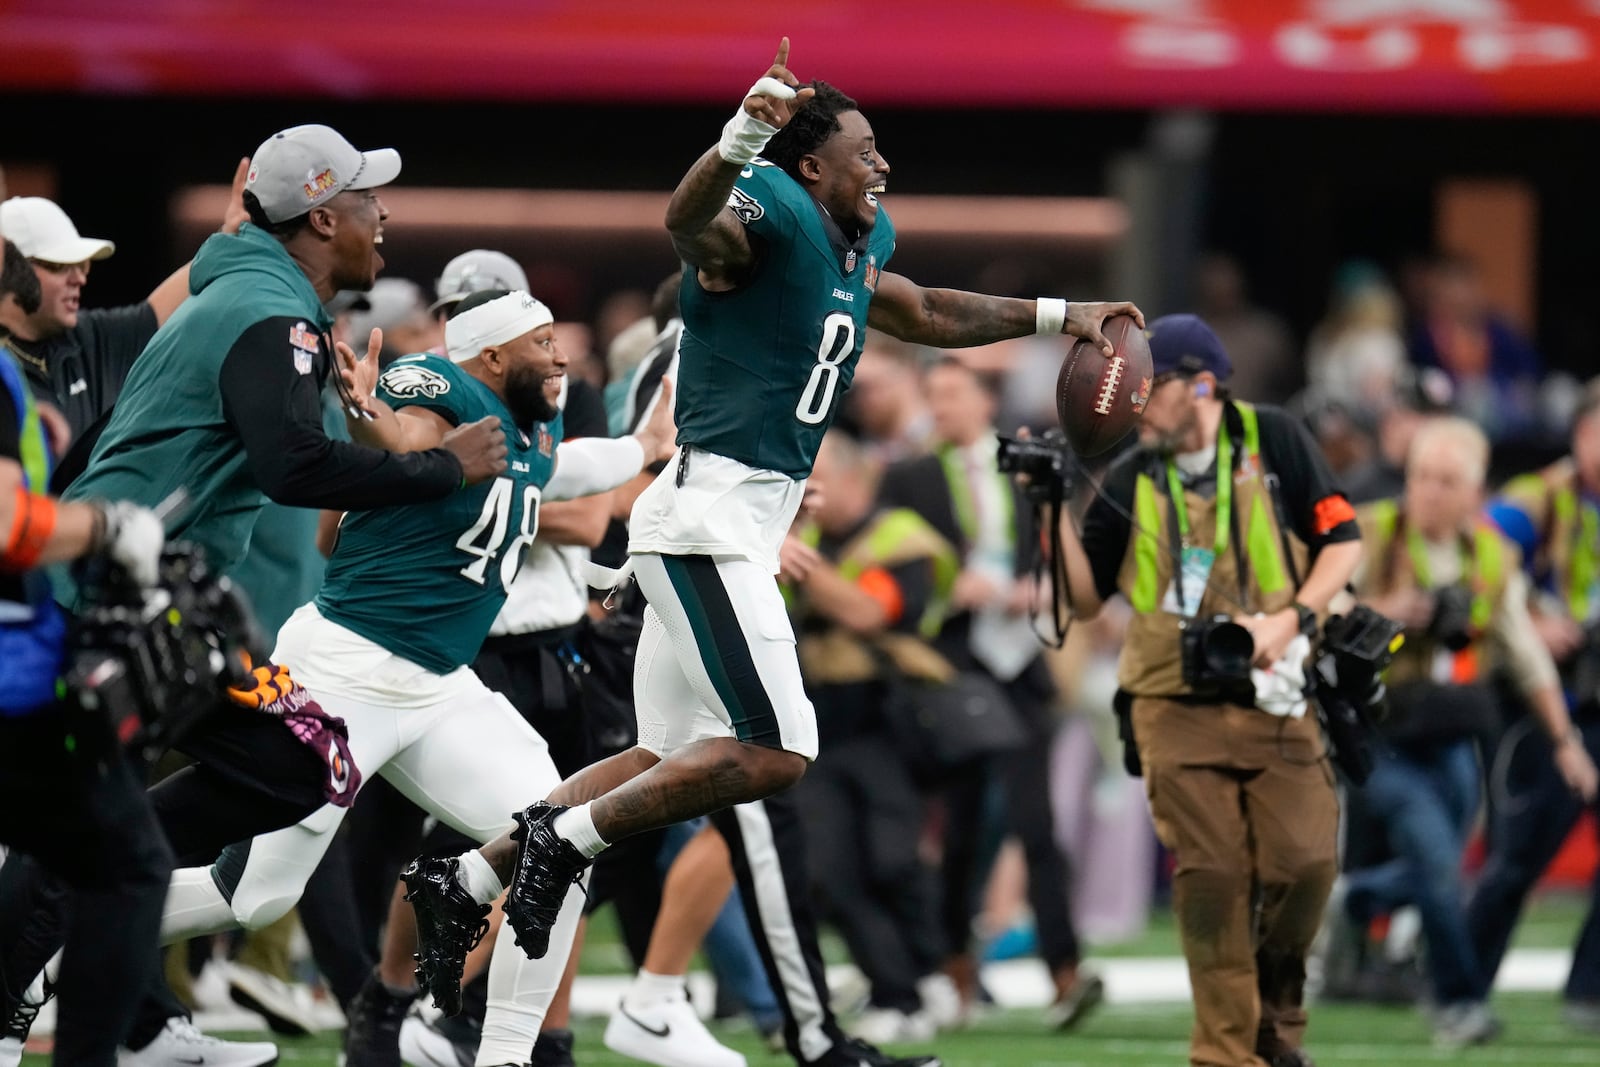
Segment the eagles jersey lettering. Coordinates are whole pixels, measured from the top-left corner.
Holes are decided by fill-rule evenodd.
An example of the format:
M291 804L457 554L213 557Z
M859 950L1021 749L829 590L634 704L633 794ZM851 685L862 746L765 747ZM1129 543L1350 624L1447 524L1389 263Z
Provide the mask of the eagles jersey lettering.
M460 490L441 501L347 513L315 605L324 616L396 654L442 675L474 659L536 534L541 493L553 472L555 448L562 435L561 419L535 425L530 436L521 434L505 404L486 386L443 357L423 353L397 359L379 378L378 395L394 409L421 406L460 426L495 414L506 432L507 472L491 481Z
M714 294L701 289L693 270L686 271L680 294L683 323L676 409L679 442L799 480L809 476L820 443L850 382L865 339L869 304L879 276L894 249L894 226L881 206L873 229L852 246L813 198L781 169L759 159L744 168L728 201L758 245L759 266L752 280L735 291Z

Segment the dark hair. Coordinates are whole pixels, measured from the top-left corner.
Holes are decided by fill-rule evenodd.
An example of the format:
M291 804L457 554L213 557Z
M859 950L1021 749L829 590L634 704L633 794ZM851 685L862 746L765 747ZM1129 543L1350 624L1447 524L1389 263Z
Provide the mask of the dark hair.
M3 240L3 248L0 252L0 296L13 295L24 313L32 314L39 309L42 298L41 286L33 267L15 244L9 240ZM0 327L0 336L5 333Z
M456 303L448 312L447 319L451 319L464 312L483 305L505 296L510 295L511 291L504 289L487 289L475 291Z
M956 355L945 354L938 357L929 368L929 372L941 368L953 368L968 374L981 389L997 402L1001 399L1003 383L1001 377L993 373L980 371Z
M681 269L661 280L652 294L651 305L651 316L657 332L664 330L669 322L679 315L679 296L682 283L683 273Z
M242 195L243 203L251 223L270 234L281 241L290 239L309 224L309 212L278 222L271 221L253 191L245 190Z
M860 111L856 101L828 83L818 80L809 84L816 92L767 143L762 156L797 180L799 159L815 152L827 139L841 130L837 115L849 111Z

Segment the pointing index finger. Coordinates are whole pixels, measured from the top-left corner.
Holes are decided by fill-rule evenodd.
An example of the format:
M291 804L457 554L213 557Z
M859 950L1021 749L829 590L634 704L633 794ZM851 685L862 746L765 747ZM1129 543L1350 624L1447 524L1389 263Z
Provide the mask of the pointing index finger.
M790 39L785 35L781 39L773 66L780 67L786 67L790 46Z

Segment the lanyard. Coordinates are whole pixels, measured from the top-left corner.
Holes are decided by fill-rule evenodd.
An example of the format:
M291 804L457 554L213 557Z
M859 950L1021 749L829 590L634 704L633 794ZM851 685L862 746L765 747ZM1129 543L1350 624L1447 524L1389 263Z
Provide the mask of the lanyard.
M1219 426L1216 460L1216 530L1212 551L1218 556L1227 550L1231 528L1232 462L1233 449L1225 422ZM1190 544L1190 530L1183 488L1175 465L1169 455L1166 461L1167 480L1181 545L1187 548Z

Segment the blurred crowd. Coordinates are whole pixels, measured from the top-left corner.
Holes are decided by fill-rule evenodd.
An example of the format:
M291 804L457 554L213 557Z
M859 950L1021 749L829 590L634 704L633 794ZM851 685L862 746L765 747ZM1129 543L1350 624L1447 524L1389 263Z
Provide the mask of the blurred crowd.
M997 435L1055 425L1054 386L1065 341L1041 336L945 355L875 334L868 338L840 419L816 463L820 497L785 545L782 572L822 738L822 755L799 786L818 911L840 934L864 978L839 994L868 1041L923 1040L986 1009L985 965L1012 957L1036 958L1049 980L1051 1021L1068 1027L1094 1007L1105 987L1084 960L1094 946L1138 937L1166 891L1167 871L1139 783L1123 769L1111 707L1126 616L1119 604L1054 647L1036 508L996 463ZM1517 518L1562 505L1520 504L1512 475L1535 475L1570 450L1577 457L1572 499L1591 509L1600 489L1600 397L1545 369L1530 336L1500 313L1470 261L1440 255L1392 277L1372 263L1352 262L1337 272L1324 316L1301 345L1283 318L1252 303L1239 264L1219 254L1200 263L1193 310L1209 322L1232 358L1235 395L1287 407L1307 421L1353 502L1403 501L1411 514L1433 505L1416 495L1420 440L1469 476L1447 529L1493 519L1510 539L1507 574L1545 549ZM1346 853L1323 944L1323 995L1481 1005L1527 889L1544 868L1539 856L1504 851L1530 833L1521 804L1555 778L1547 760L1532 758L1523 704L1553 684L1583 707L1595 682L1579 678L1596 648L1596 545L1588 545L1583 602L1541 612L1538 598L1562 595L1547 573L1497 587L1528 627L1503 637L1502 671L1452 675L1451 722L1408 722L1389 738L1404 765L1379 804L1348 788ZM599 397L610 435L625 431L652 397L675 326L675 277L657 290L613 293L591 321L557 321L572 387ZM337 298L336 335L358 348L381 330L384 360L440 348L451 300L482 288L527 286L522 267L503 254L478 249L441 266L435 279L381 278L370 292ZM182 997L214 963L240 998L288 1029L315 1026L313 1001L301 986L315 970L292 952L294 922L169 950L168 975ZM171 310L162 289L132 309L96 309L89 270L118 270L97 252L48 271L42 309L11 324L11 357L25 364L69 332L86 347L142 343ZM314 522L270 506L239 575L269 633L316 590L322 569ZM735 929L711 955L720 979L717 1011L777 1027L773 994ZM1600 934L1592 915L1569 997L1574 1021L1600 1031L1600 974ZM54 207L30 198L0 207L0 228L14 241L72 224ZM375 959L392 876L367 877L357 863L366 957ZM1471 899L1463 863L1476 827L1490 828L1489 899ZM1490 1037L1493 1019L1455 1016L1438 1025L1463 1041ZM1482 433L1427 430L1453 415ZM58 432L80 438L96 432L89 417ZM364 975L354 975L335 996L348 1005ZM1434 599L1410 621L1427 631ZM1080 508L1094 488L1086 478L1075 487ZM1583 805L1556 813L1569 830ZM1396 948L1406 921L1422 933ZM1543 456L1519 471L1504 462ZM658 860L665 873L680 838ZM590 550L567 544L568 562Z

